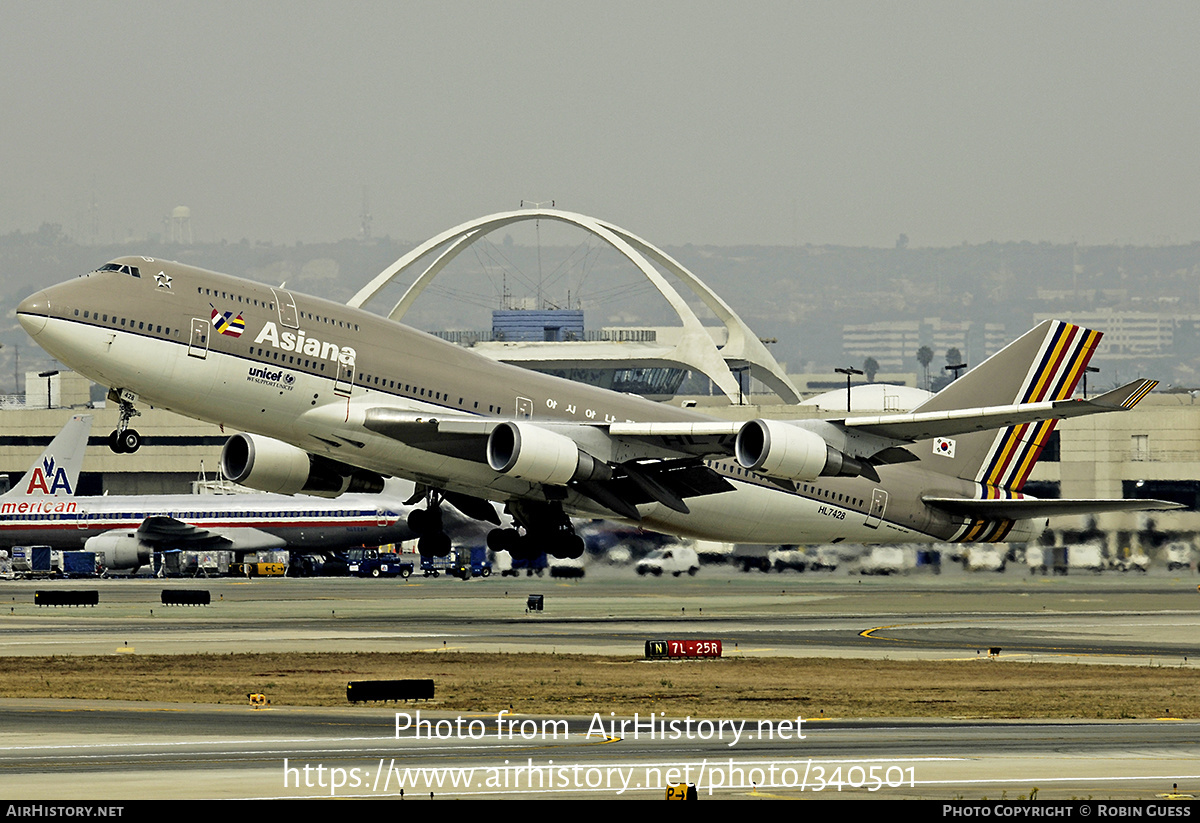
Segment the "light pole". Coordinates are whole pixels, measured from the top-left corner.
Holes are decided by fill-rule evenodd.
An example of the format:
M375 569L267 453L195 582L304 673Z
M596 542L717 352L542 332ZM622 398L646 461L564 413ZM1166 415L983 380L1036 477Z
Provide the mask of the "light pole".
M847 412L851 412L851 383L852 375L863 375L864 371L850 367L848 368L835 368L835 373L846 374L847 390Z
M52 377L60 373L57 369L48 371L38 373L38 378L45 378L47 381L47 410L52 408Z

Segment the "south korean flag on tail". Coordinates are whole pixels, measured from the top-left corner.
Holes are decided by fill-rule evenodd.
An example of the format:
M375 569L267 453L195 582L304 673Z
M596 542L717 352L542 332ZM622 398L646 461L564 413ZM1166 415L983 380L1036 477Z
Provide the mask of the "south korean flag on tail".
M950 458L954 458L955 454L955 439L943 438L939 437L934 439L933 450L934 454Z

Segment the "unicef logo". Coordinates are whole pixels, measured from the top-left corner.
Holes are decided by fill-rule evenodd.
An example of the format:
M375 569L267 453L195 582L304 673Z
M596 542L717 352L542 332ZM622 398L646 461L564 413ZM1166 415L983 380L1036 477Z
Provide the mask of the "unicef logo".
M283 374L283 381L285 385L290 385L294 384L296 378L294 374L288 373Z

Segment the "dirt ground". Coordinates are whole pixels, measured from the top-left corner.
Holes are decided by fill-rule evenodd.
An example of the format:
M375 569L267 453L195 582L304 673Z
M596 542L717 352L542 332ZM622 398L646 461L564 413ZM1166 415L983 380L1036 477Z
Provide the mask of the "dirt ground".
M719 660L658 662L598 656L546 654L476 654L455 652L382 654L277 654L6 657L0 677L0 698L97 698L195 703L241 703L252 693L264 693L273 705L345 706L349 680L433 678L436 692L428 708L455 711L494 711L497 706L528 714L587 714L597 710L733 717L935 717L1119 719L1173 716L1183 719L1200 718L1200 696L1195 669L1027 663L984 659L957 661L886 661L803 658L728 658Z

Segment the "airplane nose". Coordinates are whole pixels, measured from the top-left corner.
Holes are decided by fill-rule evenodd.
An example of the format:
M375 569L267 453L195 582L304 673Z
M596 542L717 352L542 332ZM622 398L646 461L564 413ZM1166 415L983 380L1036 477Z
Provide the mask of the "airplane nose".
M50 301L46 292L40 291L22 301L17 308L17 315L20 322L30 336L35 337L45 328L50 308Z

